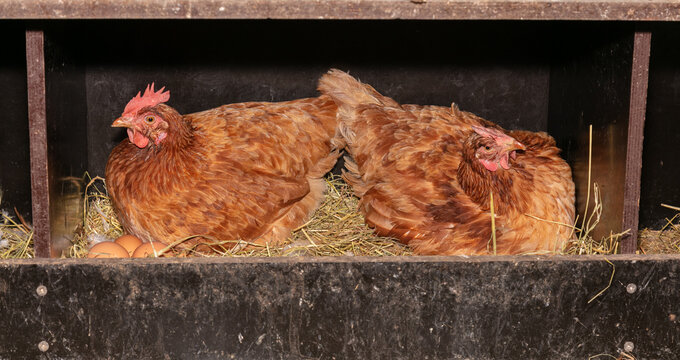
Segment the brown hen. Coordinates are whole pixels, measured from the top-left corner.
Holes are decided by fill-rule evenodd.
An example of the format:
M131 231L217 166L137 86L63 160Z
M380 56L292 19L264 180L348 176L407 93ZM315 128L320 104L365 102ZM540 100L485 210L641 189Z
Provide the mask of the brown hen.
M437 106L401 105L339 70L332 70L320 79L319 90L333 98L338 105L339 127L353 161L347 159L344 177L361 199L359 206L367 221L380 235L393 236L408 244L419 254L487 254L492 252L492 232L489 193L493 193L498 254L516 254L561 250L572 234L574 219L574 187L569 166L559 155L554 139L544 132L508 131L471 113L460 111L454 104L450 108Z
M106 169L107 187L116 212L126 232L135 235L144 241L156 240L171 243L190 236L203 235L183 242L179 247L186 248L209 242L240 239L258 243L277 243L285 239L293 229L301 225L318 206L323 198L325 183L322 177L333 167L339 154L332 144L336 125L336 104L327 96L276 103L256 102L231 104L200 112L183 115L164 103L169 100L169 92L154 91L152 84L143 95L139 94L128 103L121 117L114 121L113 127L126 127L129 138L115 147L109 157ZM206 252L220 248L201 245L198 250ZM230 249L234 242L220 245Z

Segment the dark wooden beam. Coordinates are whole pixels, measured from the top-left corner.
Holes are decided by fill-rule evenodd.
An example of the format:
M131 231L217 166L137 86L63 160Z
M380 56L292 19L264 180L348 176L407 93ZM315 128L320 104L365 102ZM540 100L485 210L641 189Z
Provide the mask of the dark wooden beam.
M629 233L623 237L621 244L621 252L625 254L633 254L637 249L637 242L640 196L640 182L641 176L644 127L646 108L651 40L651 31L636 31L634 38L633 61L632 66L630 96L628 134L624 190L623 229L630 229Z
M144 1L118 0L89 1L75 0L54 1L50 0L1 0L0 5L0 18L11 19L87 19L100 18L145 19L419 19L442 20L448 19L515 20L614 20L641 21L680 21L680 5L677 1L621 0L502 0L488 1L466 0L365 0L361 1L351 0L252 0L248 1L238 0L148 0Z
M49 202L48 157L46 111L46 100L44 42L44 33L40 30L26 30L26 50L29 130L32 204L32 215L34 231L33 237L36 257L50 257L51 253Z

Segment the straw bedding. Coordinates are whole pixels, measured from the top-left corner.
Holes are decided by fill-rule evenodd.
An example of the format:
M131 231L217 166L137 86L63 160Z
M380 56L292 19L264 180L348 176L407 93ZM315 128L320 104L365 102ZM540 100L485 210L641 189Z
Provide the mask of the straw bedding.
M326 178L328 189L324 202L307 223L295 230L286 242L279 247L257 246L226 248L215 256L250 257L293 256L397 256L412 255L411 249L394 239L376 236L365 223L362 215L357 208L358 199L353 195L351 189L338 176L330 175ZM87 174L84 179L86 184L83 205L81 210L82 222L74 231L70 247L63 252L63 257L83 258L87 256L88 250L94 243L115 239L124 233L116 217L106 192L104 179L98 177L91 180ZM573 255L590 254L610 254L619 252L619 240L624 233L610 235L601 239L594 239L590 234L599 221L602 211L598 186L593 184L593 204L588 213L579 216L574 227L574 238L561 254ZM0 258L33 258L33 228L17 215L4 210L0 214ZM680 253L680 208L675 208L678 212L674 217L666 220L666 226L660 230L643 229L639 234L639 254ZM189 250L180 252L170 249L177 256L208 256Z

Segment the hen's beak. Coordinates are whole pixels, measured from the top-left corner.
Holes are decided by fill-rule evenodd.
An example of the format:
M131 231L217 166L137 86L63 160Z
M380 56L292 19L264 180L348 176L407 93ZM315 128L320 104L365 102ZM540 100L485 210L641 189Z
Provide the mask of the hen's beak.
M124 117L120 117L113 122L111 126L114 127L126 127L128 128L132 126L132 118Z
M506 145L504 150L508 152L510 152L518 150L526 150L526 147L521 143L515 140L513 140L513 141L507 144Z
M504 155L501 160L501 166L505 169L509 169L508 156L513 159L516 159L517 154L516 153L517 150L526 150L526 147L521 143L513 139L512 142L507 143L504 147Z

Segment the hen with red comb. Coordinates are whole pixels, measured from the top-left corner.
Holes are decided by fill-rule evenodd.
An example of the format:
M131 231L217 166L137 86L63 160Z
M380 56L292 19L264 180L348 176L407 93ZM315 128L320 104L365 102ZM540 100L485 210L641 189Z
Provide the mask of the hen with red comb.
M145 241L160 241L168 243L191 237L177 246L203 252L223 251L243 239L249 242L275 244L285 239L293 229L303 224L321 202L325 189L323 177L334 165L339 155L335 145L336 104L327 96L274 103L266 102L235 103L191 114L181 114L165 103L170 100L170 93L162 88L156 92L152 83L130 100L112 126L126 128L128 137L111 151L106 168L107 188L117 215L126 233L134 235Z
M320 80L319 90L333 98L338 105L339 128L352 158L346 161L344 177L360 198L359 206L367 221L379 234L396 237L408 244L419 254L493 254L490 197L493 192L498 255L561 251L571 236L574 219L574 187L569 166L559 155L554 139L547 134L524 131L508 131L469 112L460 111L457 107L402 105L339 70L332 70Z

